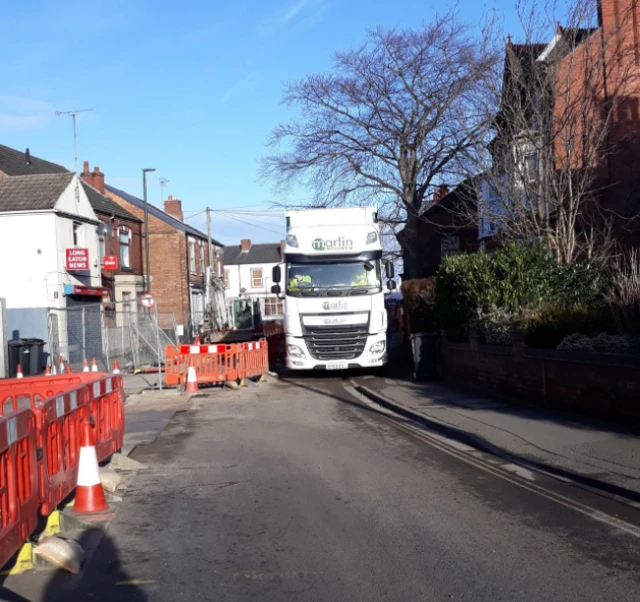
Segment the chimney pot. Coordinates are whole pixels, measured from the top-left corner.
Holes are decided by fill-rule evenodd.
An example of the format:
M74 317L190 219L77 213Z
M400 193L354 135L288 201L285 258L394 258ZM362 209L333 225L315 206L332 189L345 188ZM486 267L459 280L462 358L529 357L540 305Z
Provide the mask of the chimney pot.
M84 174L88 174L90 170L89 163L88 161L84 161L83 164L83 172Z

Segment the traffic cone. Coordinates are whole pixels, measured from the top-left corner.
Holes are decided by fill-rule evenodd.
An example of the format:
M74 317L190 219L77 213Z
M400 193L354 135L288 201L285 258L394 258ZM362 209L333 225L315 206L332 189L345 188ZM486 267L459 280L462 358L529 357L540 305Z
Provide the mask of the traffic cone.
M91 371L92 372L98 372L98 368L95 356L92 360Z
M16 378L20 379L24 378L23 372L21 367L19 363L17 366L17 369Z
M119 363L117 359L114 360L113 369L113 374L120 374L119 365Z
M86 373L90 372L89 364L87 359L85 357L83 367L83 373Z
M85 420L80 445L80 450L77 485L73 513L82 514L88 514L104 512L108 507L101 482L92 426Z
M198 393L199 391L197 375L195 368L193 364L193 360L191 357L190 359L187 376L186 393Z
M66 370L65 370L67 374L71 374L72 373L72 369L70 364L68 362L66 365Z
M65 365L63 356L61 354L60 358L59 371L60 374L64 374L65 372Z
M201 339L200 335L197 335L194 340L193 345L200 345L201 343Z
M51 370L49 366L50 365L47 365L45 371L45 375L49 376L50 374L51 376Z

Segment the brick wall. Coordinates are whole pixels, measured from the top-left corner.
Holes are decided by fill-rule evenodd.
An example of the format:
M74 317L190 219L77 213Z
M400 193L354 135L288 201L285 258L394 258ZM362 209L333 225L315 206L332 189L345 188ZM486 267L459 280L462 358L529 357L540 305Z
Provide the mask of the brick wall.
M458 384L469 385L485 393L507 398L517 398L559 409L572 411L606 419L640 424L640 405L637 400L640 389L640 357L601 353L534 349L525 348L522 339L515 339L511 347L495 347L478 344L477 338L472 336L470 344L450 343L443 337L440 349L441 371L447 381Z

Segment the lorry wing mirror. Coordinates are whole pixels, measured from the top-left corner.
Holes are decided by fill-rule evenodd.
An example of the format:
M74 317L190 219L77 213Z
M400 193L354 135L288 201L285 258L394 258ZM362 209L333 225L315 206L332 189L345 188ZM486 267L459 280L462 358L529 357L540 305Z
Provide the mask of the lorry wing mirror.
M391 279L389 279L387 283L387 286L390 291L392 291L396 289L396 284L395 280Z
M277 265L273 267L272 272L272 279L274 283L279 283L281 279L281 270L280 265Z
M388 279L392 279L394 277L395 273L394 269L394 265L391 261L387 261L385 268L386 268L386 276Z
M271 291L273 294L280 295L281 291L281 288L279 284L275 284L271 286Z

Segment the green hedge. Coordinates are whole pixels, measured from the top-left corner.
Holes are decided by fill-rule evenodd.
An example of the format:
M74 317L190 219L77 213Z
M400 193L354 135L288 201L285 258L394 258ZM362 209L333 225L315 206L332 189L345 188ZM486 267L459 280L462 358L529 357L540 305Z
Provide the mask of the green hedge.
M437 275L435 306L438 328L445 329L450 340L466 340L469 328L479 311L488 312L497 309L519 313L524 308L535 308L544 303L550 303L559 308L569 308L579 304L589 305L599 298L602 281L601 271L593 266L579 264L567 266L559 265L542 244L511 244L491 253L481 252L447 257L440 266Z

